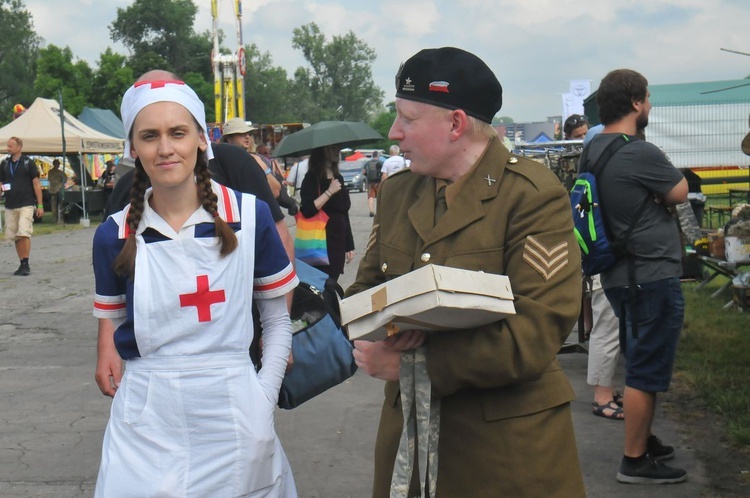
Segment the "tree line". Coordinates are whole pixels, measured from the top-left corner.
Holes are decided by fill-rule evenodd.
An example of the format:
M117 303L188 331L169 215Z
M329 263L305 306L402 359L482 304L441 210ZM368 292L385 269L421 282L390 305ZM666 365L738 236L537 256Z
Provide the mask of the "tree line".
M0 25L4 27L4 36L0 38L0 126L13 120L12 107L19 103L27 107L38 97L57 99L61 92L66 110L77 117L85 106L111 110L118 114L123 93L139 75L155 67L174 72L193 88L205 103L208 122L214 122L213 71L211 64L212 39L209 31L199 33L193 28L198 9L193 0L134 0L130 6L117 9L116 19L109 25L110 39L127 47L128 55L119 54L108 47L101 53L95 67L76 57L69 47L47 46L34 29L33 18L22 0L0 0ZM246 46L247 71L245 77L246 119L258 123L313 122L324 120L345 120L369 122L385 137L395 114L392 106L382 106L384 92L374 84L371 68L376 58L376 52L352 32L328 39L314 22L293 29L292 46L301 52L308 65L297 68L290 77L284 68L275 64L271 54L252 44Z

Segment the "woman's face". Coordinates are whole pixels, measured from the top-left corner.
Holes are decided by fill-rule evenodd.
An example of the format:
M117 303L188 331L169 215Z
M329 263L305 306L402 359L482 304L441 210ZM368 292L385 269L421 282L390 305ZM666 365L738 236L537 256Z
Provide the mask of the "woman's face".
M189 182L194 183L193 176L196 163L198 150L205 151L208 146L204 135L200 130L193 117L187 109L181 105L173 102L157 102L144 107L136 116L131 133L131 156L139 158L154 187L164 187L171 188L183 186Z
M329 163L338 162L339 160L339 154L341 149L339 145L329 145L324 148L325 152L325 158Z

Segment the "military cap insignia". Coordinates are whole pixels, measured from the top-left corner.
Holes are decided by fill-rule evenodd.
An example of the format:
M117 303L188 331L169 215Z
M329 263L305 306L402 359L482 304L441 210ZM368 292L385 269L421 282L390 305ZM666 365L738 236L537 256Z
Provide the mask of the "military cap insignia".
M549 280L566 266L567 266L569 253L568 246L568 242L564 241L550 248L547 247L532 236L528 236L524 245L523 260L541 275L545 280Z
M429 84L429 91L436 92L446 93L450 93L449 90L449 82L445 81L434 81Z

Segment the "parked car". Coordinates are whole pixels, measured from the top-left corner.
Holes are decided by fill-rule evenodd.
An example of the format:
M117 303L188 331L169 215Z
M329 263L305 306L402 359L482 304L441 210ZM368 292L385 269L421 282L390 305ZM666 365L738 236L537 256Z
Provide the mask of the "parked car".
M365 192L368 188L367 181L363 172L364 165L370 160L365 158L364 160L348 161L343 161L339 162L339 170L344 179L344 186L349 190L355 190L361 192Z

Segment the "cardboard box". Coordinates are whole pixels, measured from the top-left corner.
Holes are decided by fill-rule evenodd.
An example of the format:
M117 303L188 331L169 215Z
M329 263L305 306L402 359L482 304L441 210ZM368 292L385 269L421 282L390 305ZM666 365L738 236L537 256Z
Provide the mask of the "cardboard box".
M727 262L744 263L750 263L750 237L725 236L725 254Z
M476 327L497 321L515 313L513 298L509 280L507 276L433 265L429 265L355 295L342 300L340 304L342 323L348 326L349 339L380 340L406 329L451 330Z
M709 247L709 253L711 257L719 259L725 259L725 243L723 234L716 232L718 233L708 233Z

